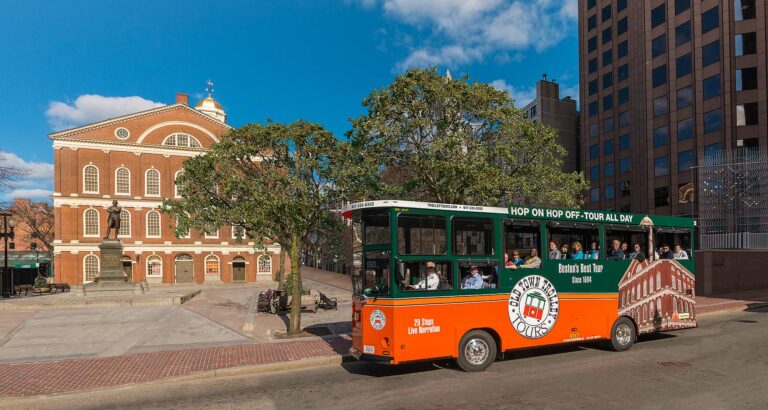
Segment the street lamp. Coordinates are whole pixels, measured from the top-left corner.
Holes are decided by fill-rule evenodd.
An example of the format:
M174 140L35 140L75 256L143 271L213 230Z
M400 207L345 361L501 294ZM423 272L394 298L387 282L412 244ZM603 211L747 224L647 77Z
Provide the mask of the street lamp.
M2 289L2 298L10 298L12 285L10 282L10 278L8 264L8 239L14 239L14 231L15 223L12 219L8 219L13 215L8 212L0 212L0 215L3 219L3 230L0 235L4 240L4 267L2 275L0 278L0 286Z

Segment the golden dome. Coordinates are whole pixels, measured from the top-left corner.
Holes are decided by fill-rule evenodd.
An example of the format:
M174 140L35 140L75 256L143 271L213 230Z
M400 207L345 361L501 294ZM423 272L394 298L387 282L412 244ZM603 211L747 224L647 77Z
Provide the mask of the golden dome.
M212 98L210 94L207 97L200 101L195 105L195 108L215 108L219 110L223 110L222 106L216 101Z

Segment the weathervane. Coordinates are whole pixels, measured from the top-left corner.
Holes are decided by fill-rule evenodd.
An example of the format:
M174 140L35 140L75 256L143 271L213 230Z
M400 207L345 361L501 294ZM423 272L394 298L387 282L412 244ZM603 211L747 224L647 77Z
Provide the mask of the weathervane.
M208 94L208 97L212 97L211 96L214 91L214 87L213 89L214 84L209 78L206 82L207 88L206 86L205 90Z

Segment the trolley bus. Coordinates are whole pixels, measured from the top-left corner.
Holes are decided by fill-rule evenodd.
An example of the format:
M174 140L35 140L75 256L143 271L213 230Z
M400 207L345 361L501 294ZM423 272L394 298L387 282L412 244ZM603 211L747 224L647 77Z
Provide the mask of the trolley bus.
M506 208L390 200L355 203L343 208L343 215L353 222L353 258L352 355L360 360L392 364L453 357L464 371L483 371L502 353L512 349L599 340L615 351L630 349L638 334L696 327L693 239L693 220L685 218L582 210L513 206Z

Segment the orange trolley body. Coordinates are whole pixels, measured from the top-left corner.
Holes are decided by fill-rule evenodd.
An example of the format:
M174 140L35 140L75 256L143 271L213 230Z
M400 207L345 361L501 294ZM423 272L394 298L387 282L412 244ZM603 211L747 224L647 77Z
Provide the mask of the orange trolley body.
M353 272L354 294L352 312L353 343L352 354L362 360L394 364L440 358L456 358L466 370L483 370L499 353L507 350L601 339L609 341L616 350L627 350L639 333L696 327L692 251L687 260L662 259L654 254L661 241L677 241L692 249L692 221L681 218L521 207L499 208L397 201L376 201L350 205L343 214L354 221ZM549 254L550 242L595 242L589 259L579 259L576 251L571 259L555 259ZM652 249L651 257L618 258L612 248L614 239L642 243L641 248ZM527 258L516 266L504 256L516 250ZM468 289L473 274L483 279L474 281L476 289ZM535 251L542 256L538 265L532 255Z

